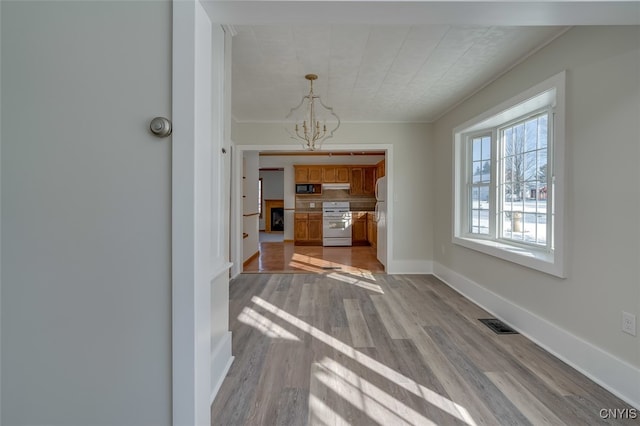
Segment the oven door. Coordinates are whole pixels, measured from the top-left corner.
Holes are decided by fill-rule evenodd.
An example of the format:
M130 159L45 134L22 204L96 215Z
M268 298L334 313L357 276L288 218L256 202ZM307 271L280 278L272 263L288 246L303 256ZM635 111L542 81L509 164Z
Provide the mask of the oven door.
M351 219L349 215L344 215L342 216L334 217L330 217L324 216L323 221L323 238L343 238L351 236Z

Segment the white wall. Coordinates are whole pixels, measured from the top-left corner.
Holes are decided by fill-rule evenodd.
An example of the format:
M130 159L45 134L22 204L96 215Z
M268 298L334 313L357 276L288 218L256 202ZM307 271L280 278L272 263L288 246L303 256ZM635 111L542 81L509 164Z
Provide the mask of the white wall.
M122 424L163 425L171 424L171 139L158 139L148 132L149 119L157 115L171 116L171 4L167 2L2 2L2 127L1 190L2 310L2 425Z
M640 339L621 332L621 312L625 311L640 315L640 168L637 163L640 156L640 27L575 27L435 123L435 232L435 260L446 269L460 275L525 312L540 318L552 328L563 330L576 340L559 341L555 347L550 332L537 338L560 355L569 354L582 341L591 352L582 352L570 360L603 383L615 386L626 398L640 404ZM452 128L562 70L567 70L566 170L567 250L568 279L560 279L451 244L452 207ZM603 365L588 360L597 354L611 364ZM617 382L614 363L622 374ZM510 320L518 322L519 318L516 313Z
M395 212L392 218L394 231L392 253L395 272L423 272L429 270L433 254L433 183L433 148L431 142L431 124L379 123L343 123L335 137L323 145L323 150L330 150L332 145L362 145L364 150L371 144L393 144L393 163L386 166L396 171L393 175L394 208ZM238 145L276 145L288 143L282 124L264 123L235 123L232 129L234 142ZM341 163L345 160L334 160Z
M284 171L274 171L259 171L259 178L262 178L263 186L263 200L284 200ZM259 229L264 231L267 218L264 209L264 205L262 206L263 212L262 218L259 219ZM285 222L285 229L293 226L293 222Z

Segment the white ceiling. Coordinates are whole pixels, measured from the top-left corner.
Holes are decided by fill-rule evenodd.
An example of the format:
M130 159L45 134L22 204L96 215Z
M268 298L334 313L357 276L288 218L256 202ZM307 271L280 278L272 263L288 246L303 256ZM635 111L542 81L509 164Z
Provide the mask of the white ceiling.
M299 1L201 0L213 22L227 25L236 32L232 44L232 114L237 121L283 121L289 111L309 89L304 74L313 73L320 75L313 87L325 103L333 107L343 122L358 121L431 122L572 25L640 25L640 2L636 0L616 1L595 1L555 0L537 1L515 0L486 1L482 0L420 0L400 1L360 0L348 1L310 0Z
M310 73L318 74L319 78L314 84L314 92L320 95L325 104L332 106L342 121L430 122L435 120L450 108L488 83L536 49L564 31L566 27L523 27L416 25L389 26L355 25L263 26L236 26L237 35L232 38L232 114L237 121L281 121L309 90L309 84L304 75Z

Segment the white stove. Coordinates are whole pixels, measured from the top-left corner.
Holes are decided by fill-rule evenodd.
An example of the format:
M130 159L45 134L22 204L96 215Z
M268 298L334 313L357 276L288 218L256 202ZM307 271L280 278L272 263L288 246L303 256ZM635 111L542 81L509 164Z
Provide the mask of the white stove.
M352 218L350 210L350 205L348 201L335 201L331 202L322 202L323 216L323 246L352 246L352 232L351 228Z

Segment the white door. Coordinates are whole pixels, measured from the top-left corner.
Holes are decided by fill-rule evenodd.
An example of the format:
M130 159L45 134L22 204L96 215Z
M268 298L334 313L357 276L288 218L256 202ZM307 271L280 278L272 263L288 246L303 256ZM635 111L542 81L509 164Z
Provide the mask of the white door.
M168 424L172 423L171 249L171 137L160 139L148 132L149 121L155 116L171 117L171 95L172 3L152 0L148 2L1 2L2 28L2 142L1 176L2 186L2 390L2 424Z

